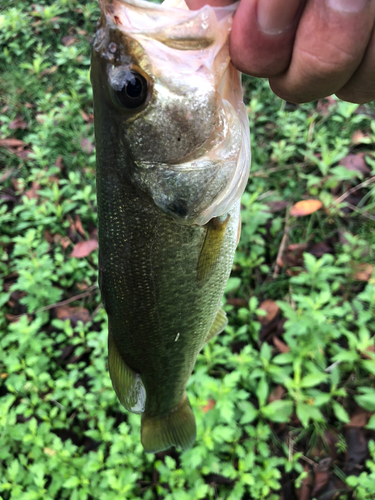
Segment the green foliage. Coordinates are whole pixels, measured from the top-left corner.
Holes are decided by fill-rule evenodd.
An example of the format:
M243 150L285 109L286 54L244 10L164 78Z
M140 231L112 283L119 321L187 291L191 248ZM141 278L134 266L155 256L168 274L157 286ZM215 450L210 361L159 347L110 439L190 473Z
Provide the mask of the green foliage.
M325 449L325 431L334 429L338 437L337 449L343 454L346 448L345 427L357 409L369 411L368 432L375 430L375 354L375 278L357 279L358 265L374 263L375 241L371 213L375 206L375 191L371 184L363 185L357 210L351 212L346 200L334 200L365 179L362 171L346 169L337 162L348 154L365 153L367 165L375 170L373 106L364 107L336 100L293 107L274 96L265 81L244 78L253 145L252 175L242 202L242 234L231 277L226 288L224 307L230 319L225 332L203 347L187 389L197 419L198 437L192 450L145 456L140 443L140 418L122 410L112 388L107 369L107 321L95 286L97 278L97 251L79 259L70 256L73 246L95 236L97 221L96 209L91 87L89 81L89 45L98 12L97 3L72 0L5 2L0 16L0 137L24 141L19 148L1 148L0 247L0 449L0 498L4 500L64 499L81 500L158 499L279 499L285 478L300 487L306 476L304 457L316 461L312 448ZM370 455L358 477L351 475L345 479L345 497L363 499L375 497L375 443L369 442ZM282 320L284 351L275 347L259 320L267 315L260 305L264 299L276 300ZM285 230L290 244L305 244L303 256L275 272L275 264ZM325 209L304 218L288 217L290 206L304 198L320 198ZM332 250L315 257L308 245L333 240ZM352 142L355 131L361 131L360 143ZM272 206L281 202L285 204L274 212ZM85 308L82 315L70 306ZM48 308L61 301L60 309Z
M358 476L352 476L348 477L346 481L348 485L354 490L354 498L357 500L366 500L374 497L375 493L375 442L370 440L369 444L369 448L371 456L371 460L369 460L365 463L369 471L370 472L363 472Z

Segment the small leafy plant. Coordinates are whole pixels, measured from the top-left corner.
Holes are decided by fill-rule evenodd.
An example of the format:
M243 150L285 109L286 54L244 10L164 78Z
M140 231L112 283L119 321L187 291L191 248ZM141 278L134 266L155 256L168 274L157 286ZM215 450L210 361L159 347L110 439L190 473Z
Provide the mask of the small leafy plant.
M139 416L124 412L116 398L107 371L107 321L97 288L97 226L92 95L89 79L90 45L98 12L96 3L65 0L4 2L0 15L0 457L0 500L82 500L165 499L276 500L298 495L318 500L330 497L362 500L375 498L375 279L374 275L375 151L374 105L358 106L333 98L296 107L273 96L266 81L243 78L253 144L252 174L242 200L242 234L223 302L230 321L224 333L207 344L201 352L187 388L197 420L198 436L193 448L182 453L175 450L146 456L141 445ZM301 215L292 208L301 200L310 211Z

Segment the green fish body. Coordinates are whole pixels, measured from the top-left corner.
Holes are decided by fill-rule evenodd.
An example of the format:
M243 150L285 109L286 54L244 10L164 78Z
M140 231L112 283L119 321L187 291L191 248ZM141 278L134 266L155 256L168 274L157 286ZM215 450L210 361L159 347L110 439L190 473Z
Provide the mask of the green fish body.
M109 321L109 372L118 398L127 410L142 415L141 440L146 452L158 452L174 445L186 450L194 442L196 433L195 419L185 389L199 352L208 340L224 329L227 319L220 307L223 293L229 276L238 239L240 198L247 180L249 164L249 136L239 74L230 64L227 41L233 8L213 9L209 7L193 12L164 5L160 6L137 0L100 1L102 15L94 43L91 74L93 88L97 162L97 185L99 228L99 280L103 302Z

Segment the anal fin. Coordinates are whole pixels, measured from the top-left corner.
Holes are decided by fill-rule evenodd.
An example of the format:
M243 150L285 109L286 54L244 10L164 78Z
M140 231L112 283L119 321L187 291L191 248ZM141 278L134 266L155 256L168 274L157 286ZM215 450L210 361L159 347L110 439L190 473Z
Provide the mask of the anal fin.
M109 330L108 341L108 351L109 371L113 387L120 402L128 411L139 414L144 411L146 398L146 392L140 376L126 364L119 353L112 336L111 332Z

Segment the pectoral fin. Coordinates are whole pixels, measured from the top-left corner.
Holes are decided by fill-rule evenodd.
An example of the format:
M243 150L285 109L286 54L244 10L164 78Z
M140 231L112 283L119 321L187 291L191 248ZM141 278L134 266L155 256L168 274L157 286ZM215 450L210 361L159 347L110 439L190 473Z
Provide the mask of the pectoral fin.
M122 358L114 342L111 332L109 330L108 343L108 349L109 371L113 387L120 402L128 411L139 414L144 411L146 398L146 393L140 375L138 374L129 367Z
M239 219L237 232L236 247L238 246L240 240L241 232L241 214L239 214Z
M202 347L214 337L222 332L227 325L228 324L228 320L226 314L222 308L219 308L217 314L208 334L207 335L202 346Z
M230 215L228 214L224 220L218 217L212 219L206 224L207 230L206 235L199 259L197 271L198 277L198 282L201 286L212 274L218 261Z

